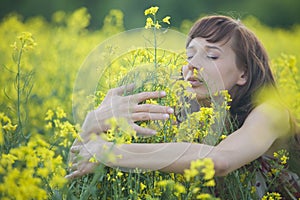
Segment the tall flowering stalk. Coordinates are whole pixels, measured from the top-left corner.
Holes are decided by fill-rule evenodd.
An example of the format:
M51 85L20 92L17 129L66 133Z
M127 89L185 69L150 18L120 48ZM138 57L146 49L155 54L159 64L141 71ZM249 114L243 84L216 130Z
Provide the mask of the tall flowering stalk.
M72 124L64 120L65 123L54 119L53 124L59 126L60 130L59 135L55 136L56 141L51 144L40 133L32 132L26 132L24 128L25 120L28 120L25 106L29 100L29 96L33 86L32 80L33 72L27 73L23 60L24 53L34 49L36 44L31 33L27 32L22 32L11 46L13 49L13 58L18 70L8 70L16 75L15 80L16 98L11 94L5 94L16 106L15 117L9 117L4 113L0 112L0 199L48 199L55 196L58 199L62 199L61 195L64 187L67 181L64 177L66 173L65 159L67 150L71 144L74 137L65 138L61 143L57 143L71 132L77 132ZM51 120L55 114L59 119L66 118L66 115L61 108L54 112L47 112L47 120ZM66 148L61 150L60 145ZM44 130L40 126L38 130ZM48 129L50 125L48 122Z
M17 100L17 108L18 126L18 130L21 134L21 136L25 137L23 131L23 121L21 115L22 115L21 110L21 104L26 102L31 91L33 85L31 85L30 80L31 82L32 73L26 74L22 74L21 66L21 62L23 53L33 49L37 45L33 38L31 33L29 32L23 32L17 37L17 41L16 41L10 46L12 47L14 51L13 56L14 61L16 62L17 68L16 78ZM22 102L22 95L24 95L24 101Z
M170 24L170 16L166 16L166 17L162 19L162 21L157 20L156 13L158 12L159 8L160 7L154 6L156 7L151 7L147 9L144 11L144 15L147 16L145 28L148 29L152 28L153 29L154 43L154 61L155 69L157 66L157 34L156 30L161 28L161 22L168 24Z

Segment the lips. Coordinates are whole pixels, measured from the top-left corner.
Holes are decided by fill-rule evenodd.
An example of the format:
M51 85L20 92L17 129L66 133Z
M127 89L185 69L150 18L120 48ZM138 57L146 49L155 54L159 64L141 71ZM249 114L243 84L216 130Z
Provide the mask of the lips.
M196 87L202 85L203 83L203 81L195 77L191 77L186 80L193 86L191 87Z

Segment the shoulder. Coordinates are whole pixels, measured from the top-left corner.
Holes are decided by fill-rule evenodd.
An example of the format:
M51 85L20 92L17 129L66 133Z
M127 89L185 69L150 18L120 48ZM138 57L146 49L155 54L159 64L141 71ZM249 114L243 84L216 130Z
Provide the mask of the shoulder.
M266 102L259 105L252 110L246 119L244 123L243 127L255 126L260 129L269 131L278 136L276 137L282 137L287 136L290 132L291 127L290 122L290 114L287 108L279 104L274 104L267 102Z

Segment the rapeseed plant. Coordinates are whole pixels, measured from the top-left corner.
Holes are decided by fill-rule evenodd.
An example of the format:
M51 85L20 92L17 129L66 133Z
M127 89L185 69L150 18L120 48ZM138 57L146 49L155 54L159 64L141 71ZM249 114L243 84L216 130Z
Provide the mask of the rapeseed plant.
M3 153L0 158L0 195L1 199L47 199L49 194L53 193L54 191L62 188L67 182L65 178L66 172L64 165L64 162L60 154L58 155L51 149L49 144L40 136L37 135L30 138L29 142L25 145L10 149L7 154Z
M120 169L113 169L100 165L93 175L88 175L67 183L64 177L66 173L69 148L75 138L79 139L80 128L67 118L71 112L72 84L75 79L78 65L93 47L109 36L124 30L122 11L112 10L105 18L103 28L93 32L88 30L90 15L84 7L70 14L60 11L53 14L52 21L48 22L39 17L24 21L16 14L8 16L0 23L0 34L5 40L0 43L1 77L0 82L3 88L0 95L0 153L0 199L215 199L214 194L223 199L258 199L254 182L260 165L258 163L245 166L222 179L214 177L213 162L208 159L194 161L184 174L164 173L157 171L152 172L136 170L125 172ZM139 125L157 130L157 135L149 137L138 137L122 119L110 119L112 125L105 137L116 144L138 142L176 142L181 141L218 143L227 136L230 130L217 128L226 123L226 115L231 99L226 90L212 96L221 96L221 104L215 102L209 107L202 107L199 112L192 113L190 103L195 97L187 91L188 83L180 79L180 68L185 62L185 58L182 54L161 50L156 39L158 31L162 31L162 27L170 25L170 15L161 19L157 18L158 7L152 7L143 11L146 17L145 28L153 33L153 38L146 41L149 47L133 50L114 61L109 60L109 67L99 81L99 85L95 94L90 100L95 102L95 106L99 105L110 88L136 81L138 85L133 92L165 90L168 96L144 102L172 106L176 112L168 120L144 122ZM289 49L284 49L285 45L274 45L274 32L266 27L256 27L258 32L264 33L265 43L270 43L271 58L275 58L272 63L278 83L279 89L283 94L285 104L298 119L300 111L299 93L299 70L297 64L299 57L287 55L277 56L278 52L297 52L297 42L289 42ZM277 187L277 182L288 166L291 155L284 149L274 154L271 167L266 175L270 191ZM264 193L262 199L282 199L282 194L275 192ZM293 36L290 32L283 35L286 40L298 38L299 32L295 31ZM113 55L117 47L107 46L110 50L108 54L102 55L108 58ZM186 31L192 22L185 21L181 29ZM107 154L107 159L116 159L119 155ZM95 155L91 155L90 162L98 162ZM181 121L176 125L173 121Z

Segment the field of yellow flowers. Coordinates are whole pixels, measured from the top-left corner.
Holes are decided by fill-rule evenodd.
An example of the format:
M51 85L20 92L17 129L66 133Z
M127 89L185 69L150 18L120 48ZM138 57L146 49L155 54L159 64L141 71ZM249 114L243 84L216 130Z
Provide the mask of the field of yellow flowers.
M157 171L147 172L127 172L100 166L96 173L69 182L63 177L67 174L69 149L81 127L73 117L74 88L80 68L91 51L108 38L124 31L122 11L112 9L104 20L102 29L92 31L87 29L91 17L84 7L72 13L55 12L50 23L39 16L23 21L21 16L14 14L9 15L0 22L0 35L2 39L0 46L0 69L1 73L0 86L0 199L215 199L213 191L219 190L215 183L213 164L209 159L199 160L192 163L190 169L183 174L163 173ZM170 105L180 104L178 93L185 97L189 95L184 93L182 89L186 86L183 82L172 82L172 78L178 76L178 72L184 62L184 48L181 53L161 50L155 37L150 40L151 48L135 49L110 62L100 78L94 95L87 98L96 105L100 104L109 88L135 81L137 76L143 80L135 92L158 90L165 90L168 94L166 98L150 102ZM296 117L300 117L300 78L297 60L300 60L300 25L288 30L270 28L262 24L254 18L250 17L243 20L261 39L269 53L280 90L285 94L286 102ZM148 138L140 138L127 129L121 130L116 126L112 126L106 137L117 144L124 142L161 142L180 141L198 141L206 137L217 113L211 108L203 107L201 111L187 116L189 122L193 122L193 128L186 122L181 123L179 127L172 125L171 121L161 122L146 122L139 125L155 127L160 130L156 136ZM245 167L228 176L223 182L227 187L226 191L220 193L221 199L255 199L255 188L248 184L253 176ZM140 26L155 35L164 27L171 27L172 18L156 19L157 8L150 8L140 15L145 18L145 23ZM193 21L184 21L176 31L186 34ZM280 199L280 193L267 193L264 199ZM140 65L145 65L148 70L135 71L131 70ZM278 152L278 160L287 159L284 153ZM218 133L219 140L226 137L226 133ZM226 112L227 106L222 104L220 110ZM225 96L226 102L230 100L225 91L221 95ZM191 130L191 135L184 135L185 130ZM279 164L277 171L283 167ZM110 122L114 124L124 122Z

